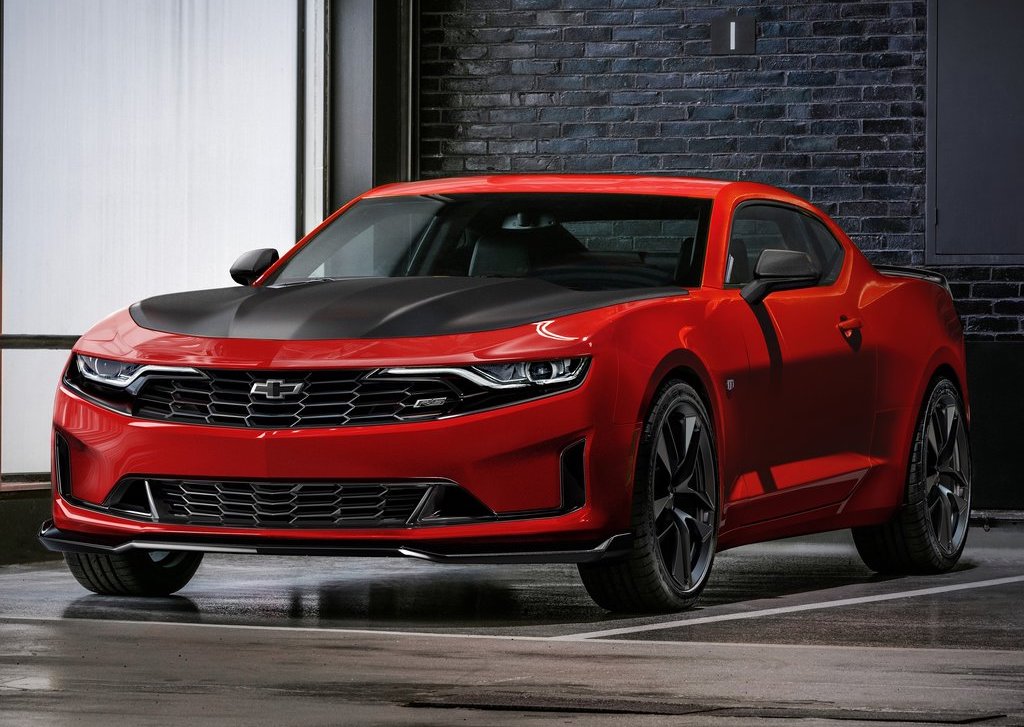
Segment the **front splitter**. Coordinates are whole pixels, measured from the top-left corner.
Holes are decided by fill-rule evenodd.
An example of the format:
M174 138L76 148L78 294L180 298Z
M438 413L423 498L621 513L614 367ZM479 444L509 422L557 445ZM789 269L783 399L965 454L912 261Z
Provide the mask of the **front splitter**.
M38 536L40 543L49 550L60 552L117 554L133 551L188 551L209 553L362 557L411 557L434 562L455 563L504 563L508 564L565 563L588 563L621 557L628 552L631 542L630 533L620 533L595 544L536 542L482 546L449 545L425 547L397 541L358 541L290 540L238 537L210 539L178 536L166 539L136 538L129 539L107 538L62 531L47 520L42 526Z

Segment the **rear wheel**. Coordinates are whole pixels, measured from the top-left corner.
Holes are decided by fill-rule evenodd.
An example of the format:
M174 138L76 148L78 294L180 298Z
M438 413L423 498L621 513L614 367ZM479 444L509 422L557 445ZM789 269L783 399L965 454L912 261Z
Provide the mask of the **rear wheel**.
M166 596L183 588L191 579L202 561L203 553L177 551L133 551L121 554L64 553L65 560L71 573L82 586L96 593L106 595L145 596Z
M904 507L886 524L853 529L853 536L862 559L873 570L884 573L937 573L950 570L957 562L965 546L969 523L972 479L969 440L963 403L956 386L949 379L941 378L934 383L920 414L913 440Z
M718 483L713 431L706 408L695 390L683 381L669 381L659 392L645 424L639 448L632 509L633 540L630 553L620 560L579 565L580 575L589 594L601 606L611 611L650 612L678 611L690 607L697 601L710 573L715 553L718 524Z

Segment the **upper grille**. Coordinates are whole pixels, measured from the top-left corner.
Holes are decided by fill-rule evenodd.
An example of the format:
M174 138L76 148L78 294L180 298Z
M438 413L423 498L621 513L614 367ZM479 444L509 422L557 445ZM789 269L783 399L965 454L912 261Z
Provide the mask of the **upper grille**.
M235 527L323 528L405 526L430 488L429 484L399 484L311 482L294 483L192 480L151 480L149 484L160 522ZM142 485L141 480L131 485Z
M296 428L375 424L435 418L451 410L460 398L454 388L439 380L392 380L371 378L372 370L340 370L309 371L259 371L203 370L205 377L187 376L148 379L135 399L134 414L144 418L202 424L257 428Z

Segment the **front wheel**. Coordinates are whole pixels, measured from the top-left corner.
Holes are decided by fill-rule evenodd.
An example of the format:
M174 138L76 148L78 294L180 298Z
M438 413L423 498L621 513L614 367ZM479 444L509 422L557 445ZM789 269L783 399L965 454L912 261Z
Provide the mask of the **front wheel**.
M718 482L713 430L707 410L696 391L683 381L669 381L658 393L645 423L638 453L632 509L633 540L630 553L619 560L579 565L579 571L585 587L596 603L611 611L640 612L676 611L691 607L698 600L710 573L716 548L718 525Z
M203 553L176 551L132 551L120 554L65 553L64 558L69 569L78 582L87 589L102 595L146 596L166 596L183 588L191 579L202 561Z
M963 402L955 385L949 379L941 378L933 384L920 414L913 438L904 506L889 522L881 525L855 528L853 534L858 551L867 566L880 573L936 573L948 571L956 564L965 546L969 523L971 496L971 462L968 432Z

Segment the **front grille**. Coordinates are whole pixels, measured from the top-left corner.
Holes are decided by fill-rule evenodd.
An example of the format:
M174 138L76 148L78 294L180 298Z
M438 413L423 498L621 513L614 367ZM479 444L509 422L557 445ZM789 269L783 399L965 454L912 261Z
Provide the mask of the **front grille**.
M391 380L372 378L373 370L341 370L297 371L255 371L203 370L203 376L182 376L148 379L139 391L134 404L134 415L144 418L188 423L270 429L345 426L431 419L449 413L458 402L459 392L441 380Z
M143 489L148 484L159 522L194 525L265 528L402 527L409 522L421 501L435 483L372 483L227 481L150 479L125 482L112 509L127 509L148 499Z

